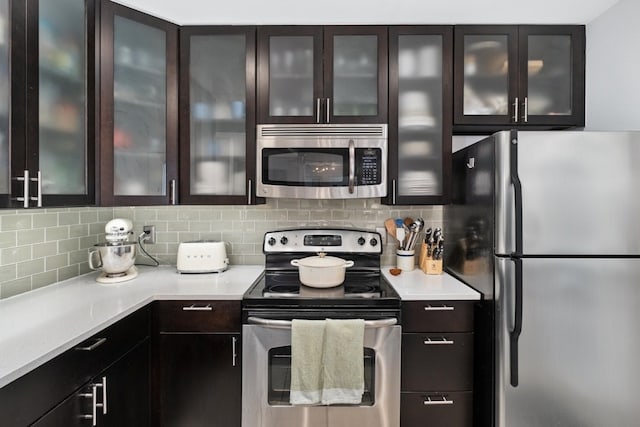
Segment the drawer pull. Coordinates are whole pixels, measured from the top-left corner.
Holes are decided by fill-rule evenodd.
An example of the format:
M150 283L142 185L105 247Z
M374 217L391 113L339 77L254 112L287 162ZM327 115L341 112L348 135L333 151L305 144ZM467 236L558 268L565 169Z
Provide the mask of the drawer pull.
M107 341L107 338L98 338L100 339L96 339L96 340L92 345L84 347L76 347L75 350L82 351L92 351L94 350L103 344Z
M425 397L427 398L423 402L424 405L453 405L454 401L453 400L449 400L444 396L440 396L439 399L434 400L429 396Z
M424 307L425 312L426 311L454 311L456 307L444 305L440 306L434 306L428 305Z
M183 312L184 311L213 311L213 307L209 304L205 306L198 306L194 304L190 306L186 306L182 307Z
M441 339L437 339L435 340L431 338L427 338L424 342L425 345L453 345L455 341L451 340L446 339L448 338L442 337Z

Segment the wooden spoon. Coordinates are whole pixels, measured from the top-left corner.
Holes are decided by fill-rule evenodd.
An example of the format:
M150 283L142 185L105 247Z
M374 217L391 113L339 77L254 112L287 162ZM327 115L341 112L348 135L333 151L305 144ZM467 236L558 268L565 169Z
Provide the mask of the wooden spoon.
M396 225L394 219L390 218L387 218L384 223L387 233L395 239L397 240L396 235Z

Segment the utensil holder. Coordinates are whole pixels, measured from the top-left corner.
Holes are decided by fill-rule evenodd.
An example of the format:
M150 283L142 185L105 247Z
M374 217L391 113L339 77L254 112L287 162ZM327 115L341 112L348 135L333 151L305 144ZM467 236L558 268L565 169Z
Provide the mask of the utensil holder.
M431 255L428 254L428 245L422 242L419 257L419 267L425 274L432 275L437 275L442 274L443 270L443 260L441 259L434 260Z
M396 249L396 264L397 268L403 271L410 271L414 270L415 266L415 250L406 250Z

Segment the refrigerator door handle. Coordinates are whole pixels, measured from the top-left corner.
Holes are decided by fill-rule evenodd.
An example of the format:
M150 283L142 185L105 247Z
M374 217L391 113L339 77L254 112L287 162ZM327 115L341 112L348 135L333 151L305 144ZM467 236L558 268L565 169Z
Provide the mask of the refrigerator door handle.
M518 153L517 144L518 142L516 130L511 130L510 137L511 142L510 147L510 178L514 193L515 235L515 252L512 256L520 257L523 253L523 224L522 187L518 172Z
M515 265L514 296L514 320L513 329L509 331L510 371L510 382L513 387L517 387L519 382L518 373L518 341L522 330L523 300L523 282L522 259L518 258L511 258Z

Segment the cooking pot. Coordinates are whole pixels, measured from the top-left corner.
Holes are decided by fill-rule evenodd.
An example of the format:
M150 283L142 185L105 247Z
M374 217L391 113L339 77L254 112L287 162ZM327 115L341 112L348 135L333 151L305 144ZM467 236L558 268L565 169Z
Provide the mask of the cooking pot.
M344 282L346 268L354 266L354 262L331 256L326 256L326 253L319 253L318 256L312 256L296 260L291 260L291 265L298 267L299 273L299 278L302 284L310 287L323 288L328 288L340 285Z

